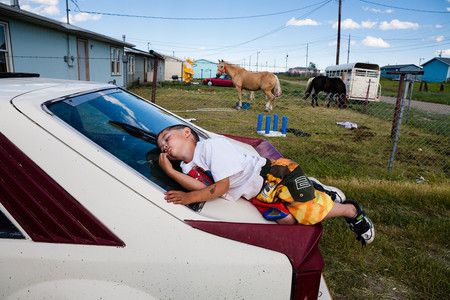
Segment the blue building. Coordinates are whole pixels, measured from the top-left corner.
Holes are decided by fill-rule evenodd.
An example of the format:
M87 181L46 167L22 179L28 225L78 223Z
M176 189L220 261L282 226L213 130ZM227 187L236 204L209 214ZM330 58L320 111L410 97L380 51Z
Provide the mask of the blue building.
M380 76L382 78L389 78L393 80L400 80L400 75L398 74L387 74L387 72L402 71L421 71L420 67L414 64L403 64L401 65L387 65L380 68L381 73ZM419 76L415 76L414 80L420 80Z
M216 63L203 59L199 59L201 60L193 60L194 64L193 68L194 72L194 79L202 79L206 78L215 77L217 72L217 68L218 62Z
M426 62L422 65L423 67L424 75L422 75L422 80L429 82L435 82L450 81L450 58L436 57Z
M120 86L124 86L126 73L123 63L124 47L131 47L135 45L112 38L69 24L48 18L0 2L0 72L19 72L38 73L42 77L103 82L113 82Z

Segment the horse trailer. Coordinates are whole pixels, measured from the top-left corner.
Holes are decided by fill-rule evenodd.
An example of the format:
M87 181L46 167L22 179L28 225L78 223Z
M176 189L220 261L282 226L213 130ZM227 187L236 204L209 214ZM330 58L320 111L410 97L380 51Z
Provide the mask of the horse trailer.
M337 77L342 79L346 87L347 97L347 101L379 101L381 93L380 76L380 69L379 65L375 64L356 62L356 63L328 66L325 70L326 76L331 77Z

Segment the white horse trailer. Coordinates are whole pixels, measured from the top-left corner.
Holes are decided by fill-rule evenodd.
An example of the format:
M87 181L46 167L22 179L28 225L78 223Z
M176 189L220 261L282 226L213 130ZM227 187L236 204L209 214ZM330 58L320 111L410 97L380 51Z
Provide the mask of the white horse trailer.
M342 79L346 87L347 95L347 100L370 101L379 101L381 93L380 76L380 67L376 64L364 63L358 62L349 64L335 65L326 67L325 72L327 77L338 77Z

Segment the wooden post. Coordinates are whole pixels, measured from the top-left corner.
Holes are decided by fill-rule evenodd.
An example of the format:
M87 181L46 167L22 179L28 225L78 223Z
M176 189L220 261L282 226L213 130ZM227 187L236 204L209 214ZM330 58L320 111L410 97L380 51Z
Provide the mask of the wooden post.
M400 74L400 79L397 97L394 115L393 123L391 131L391 138L394 138L397 128L398 121L400 113L402 97L404 82L405 74Z
M156 93L157 74L158 66L158 57L155 57L154 62L153 76L152 89L152 95L151 102L154 103L155 103Z

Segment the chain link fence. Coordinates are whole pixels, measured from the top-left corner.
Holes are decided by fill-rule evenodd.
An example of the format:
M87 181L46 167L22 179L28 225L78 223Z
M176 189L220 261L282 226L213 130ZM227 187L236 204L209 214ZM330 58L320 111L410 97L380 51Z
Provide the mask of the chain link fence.
M357 102L349 102L344 109L332 102L328 108L325 96L321 92L318 97L318 107L312 107L310 99L304 99L304 87L284 89L280 98L275 100L274 110L269 113L264 111L266 102L263 92L255 92L255 100L251 100L248 92L243 93L244 110L236 110L237 94L235 88L197 85L187 86L173 83L158 87L154 93L155 103L173 112L197 125L210 131L217 133L267 139L285 156L300 163L307 174L311 176L340 178L351 177L439 182L448 180L449 174L450 139L449 135L450 113L449 105L436 104L404 99L402 105L397 105L396 98L382 97L381 101ZM286 137L267 137L257 133L258 114L263 114L263 132L265 129L266 117L270 116L273 121L275 113L280 121L277 127L281 131L281 121L284 116L288 118ZM152 99L152 89L148 87L134 87L129 90L147 99ZM269 123L272 131L273 122Z

